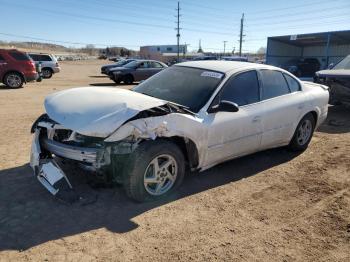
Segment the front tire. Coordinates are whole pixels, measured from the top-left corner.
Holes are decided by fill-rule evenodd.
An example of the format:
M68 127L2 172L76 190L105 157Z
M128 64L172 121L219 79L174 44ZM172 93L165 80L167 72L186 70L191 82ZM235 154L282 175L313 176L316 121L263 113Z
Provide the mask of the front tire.
M23 78L19 73L15 72L9 72L11 73L6 74L3 81L5 85L11 88L19 88L23 86L24 80Z
M129 85L133 83L134 81L134 79L132 75L128 74L129 75L124 76L123 81L125 84Z
M158 200L167 196L177 188L182 183L185 172L185 162L183 154L177 145L171 142L164 140L157 140L153 141L144 141L130 156L130 160L124 174L124 187L126 192L129 197L137 201L141 202Z
M315 126L315 120L312 114L308 112L308 114L304 116L301 120L298 125L291 141L289 145L289 148L293 151L305 151L308 146L312 138Z

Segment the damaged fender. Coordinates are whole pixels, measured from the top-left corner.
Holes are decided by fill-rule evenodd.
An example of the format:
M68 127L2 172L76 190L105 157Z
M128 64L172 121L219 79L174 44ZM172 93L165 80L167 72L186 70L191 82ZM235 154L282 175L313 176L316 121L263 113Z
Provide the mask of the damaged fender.
M153 140L159 137L174 137L176 136L185 138L192 140L195 144L200 157L199 164L200 165L204 162L205 152L207 145L205 141L207 141L208 132L203 123L203 119L190 115L178 113L172 113L167 115L139 119L128 122L119 128L104 141L107 142L114 142L123 140L127 138L131 138L136 141L142 139L151 139Z

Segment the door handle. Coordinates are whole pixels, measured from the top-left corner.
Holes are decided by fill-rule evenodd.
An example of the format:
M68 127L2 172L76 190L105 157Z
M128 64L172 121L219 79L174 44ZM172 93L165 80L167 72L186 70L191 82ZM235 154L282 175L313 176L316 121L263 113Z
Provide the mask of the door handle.
M260 122L261 120L261 116L255 116L252 121L254 123Z

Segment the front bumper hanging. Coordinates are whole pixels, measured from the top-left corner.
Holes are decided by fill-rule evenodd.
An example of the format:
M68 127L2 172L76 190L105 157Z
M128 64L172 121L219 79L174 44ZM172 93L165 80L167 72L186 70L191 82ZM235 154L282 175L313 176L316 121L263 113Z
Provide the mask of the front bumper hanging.
M59 192L59 188L56 186L57 182L63 179L66 181L70 189L73 188L69 180L65 174L59 166L54 159L48 159L42 158L42 152L39 139L40 134L40 130L38 128L35 132L33 141L32 142L31 152L30 159L30 165L34 171L34 173L39 181L51 194L55 195Z

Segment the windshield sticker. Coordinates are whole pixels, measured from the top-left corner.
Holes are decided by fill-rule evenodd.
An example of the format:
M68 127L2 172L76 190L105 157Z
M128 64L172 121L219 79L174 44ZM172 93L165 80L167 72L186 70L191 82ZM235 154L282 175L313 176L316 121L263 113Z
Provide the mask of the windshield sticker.
M201 76L208 77L210 77L220 79L222 78L223 74L221 73L207 71L203 71L205 72L202 72Z

